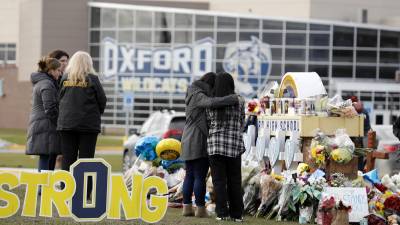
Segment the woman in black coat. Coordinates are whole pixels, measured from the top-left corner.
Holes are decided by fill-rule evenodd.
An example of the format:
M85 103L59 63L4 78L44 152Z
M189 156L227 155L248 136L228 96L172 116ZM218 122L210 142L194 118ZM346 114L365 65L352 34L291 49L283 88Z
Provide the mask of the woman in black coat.
M60 114L58 118L57 130L61 133L61 148L63 156L62 165L62 169L69 171L71 165L79 158L94 158L97 137L100 132L101 120L101 114L104 112L107 100L103 89L98 77L95 73L91 56L87 52L79 51L72 56L66 69L66 73L62 78L60 84L60 91L59 95L60 103ZM90 199L91 187L91 181L89 178L88 191L88 199Z
M33 85L32 106L32 110L30 115L26 150L26 154L31 155L39 155L38 170L54 170L57 155L61 154L59 133L56 131L57 121L59 111L57 98L58 88L57 80L61 74L60 68L61 64L56 58L43 57L38 63L39 68L37 72L31 74L31 81Z
M183 216L207 217L205 206L206 180L206 177L209 167L207 151L207 140L208 132L206 116L205 112L206 108L218 108L226 106L233 105L238 103L238 95L232 95L216 98L208 97L211 93L216 75L215 73L211 72L206 74L196 81L188 88L185 101L186 105L186 121L182 138L182 151L181 159L185 160L186 174L183 185ZM192 204L192 197L193 191L195 196L196 212L193 211Z

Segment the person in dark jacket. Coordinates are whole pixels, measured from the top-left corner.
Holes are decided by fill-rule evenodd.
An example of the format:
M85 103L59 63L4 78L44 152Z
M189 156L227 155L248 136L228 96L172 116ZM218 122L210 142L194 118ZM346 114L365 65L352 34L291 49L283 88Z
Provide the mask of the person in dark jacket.
M205 207L206 179L209 166L206 147L207 142L208 130L205 112L205 108L215 108L238 104L238 95L230 95L225 97L215 98L210 97L216 75L217 74L211 72L206 74L196 81L188 88L185 101L186 105L186 121L182 137L182 153L181 158L185 160L186 172L183 187L183 216L188 216L207 217L207 213ZM195 195L196 212L193 211L192 204L192 197L193 191Z
M59 99L60 99L59 106L60 113L59 114L57 128L61 135L61 148L63 156L62 165L62 169L69 171L71 165L79 158L93 158L94 156L98 133L100 133L101 119L101 114L104 112L106 104L106 97L99 79L94 72L92 59L88 53L82 51L78 51L72 56L66 69L66 73L61 80ZM88 188L88 199L90 198L91 188L91 179L89 179Z
M239 98L239 104L218 109L207 109L206 111L209 130L209 135L207 141L207 149L210 161L210 165L213 185L216 198L216 207L215 211L217 216L216 220L226 220L230 217L234 221L239 222L243 221L242 217L244 208L243 201L243 195L241 187L241 156L245 151L242 133L245 121L245 103L243 98ZM234 81L231 75L225 72L217 75L215 82L214 91L216 97L221 97L233 94L235 89Z
M58 80L58 86L60 82L63 74L64 74L67 64L68 66L68 61L70 57L68 53L62 50L57 49L52 51L48 54L48 57L54 58L58 60L61 64L60 68L61 74L61 75ZM63 154L59 154L56 159L55 169L61 169L62 155Z
M58 89L58 85L57 80L61 74L59 61L55 58L43 57L38 63L39 68L37 72L31 74L31 81L33 85L32 106L32 110L30 115L27 139L26 154L31 155L39 155L38 167L38 171L45 170L54 170L57 155L61 154L60 143L60 138L58 132L56 131L58 114L59 114L57 97Z

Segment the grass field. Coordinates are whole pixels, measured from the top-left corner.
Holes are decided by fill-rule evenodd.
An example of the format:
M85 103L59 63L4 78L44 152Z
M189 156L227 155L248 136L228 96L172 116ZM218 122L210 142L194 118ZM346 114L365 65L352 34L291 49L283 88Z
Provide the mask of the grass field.
M38 158L37 156L31 156L23 154L15 153L0 153L0 167L22 168L37 168L37 164ZM121 154L111 155L97 155L94 157L103 158L112 166L112 171L115 172L121 172L122 170L122 152L121 150Z
M25 145L26 143L26 130L16 129L7 129L1 128L0 131L0 139L2 139L6 141L20 145ZM119 136L99 135L97 143L97 146L104 146L111 147L122 148L123 141L123 137Z
M168 208L167 212L164 218L157 224L168 225L204 225L208 224L225 225L241 224L241 223L230 222L226 221L217 221L212 217L208 218L182 217L180 214L182 209L176 209ZM77 224L94 224L94 223L79 223L75 222L72 218L60 218L57 216L53 216L53 218L48 218L38 217L34 218L24 217L20 216L22 209L20 208L18 212L13 216L8 218L0 219L0 224L17 225L23 224L23 225L46 224L60 224L64 225ZM260 225L293 225L298 223L288 222L284 222L268 221L261 218L245 217L245 222L242 224ZM106 219L95 223L96 225L116 224L121 225L148 224L139 220L111 220ZM21 202L21 207L23 204L24 194L25 190L23 187L20 187L12 192L17 193ZM53 215L57 215L57 214L53 207L54 212ZM5 203L0 201L0 206ZM38 209L37 212L38 215Z

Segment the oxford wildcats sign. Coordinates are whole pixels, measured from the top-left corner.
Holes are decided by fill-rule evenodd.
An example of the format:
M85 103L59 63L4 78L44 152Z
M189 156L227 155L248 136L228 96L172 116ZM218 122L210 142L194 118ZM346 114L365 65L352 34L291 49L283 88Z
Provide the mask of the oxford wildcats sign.
M116 79L121 82L122 92L144 92L181 94L185 93L188 85L197 77L211 71L215 71L214 55L214 46L215 42L212 38L207 38L197 41L191 45L181 45L174 47L159 47L147 48L124 45L119 45L114 39L108 38L104 38L102 45L102 74L109 80ZM241 95L250 96L258 92L258 86L265 83L270 72L271 58L271 51L269 45L261 42L258 38L252 37L252 41L245 41L230 43L227 45L223 62L223 69L234 76L238 91Z

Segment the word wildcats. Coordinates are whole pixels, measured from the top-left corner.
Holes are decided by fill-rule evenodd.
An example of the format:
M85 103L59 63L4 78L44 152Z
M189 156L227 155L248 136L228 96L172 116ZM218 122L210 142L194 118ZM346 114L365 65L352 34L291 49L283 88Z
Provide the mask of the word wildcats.
M14 173L0 172L0 201L5 203L0 208L0 219L10 217L16 214L22 206L21 216L30 217L52 217L53 213L52 206L54 205L60 217L71 217L76 221L80 222L91 221L100 221L106 217L109 219L121 219L121 207L126 220L140 219L148 223L155 223L160 221L164 216L166 212L168 203L168 188L165 180L155 176L145 178L140 174L134 174L132 178L133 182L132 191L129 191L125 183L122 175L111 175L111 167L107 162L102 159L80 159L71 166L71 172L59 171L42 173L22 172L18 176ZM20 186L21 185L26 187L25 195L23 205L20 207L20 200L16 194L11 191ZM93 182L92 201L90 202L86 201L88 180L90 176ZM60 182L65 183L65 187L61 190L56 189L55 185ZM40 200L39 216L36 209L39 203ZM38 199L38 191L41 187L41 194ZM8 189L3 189L4 186L8 186Z

